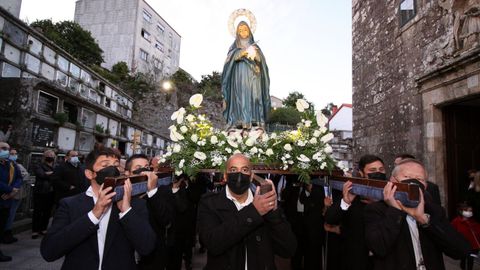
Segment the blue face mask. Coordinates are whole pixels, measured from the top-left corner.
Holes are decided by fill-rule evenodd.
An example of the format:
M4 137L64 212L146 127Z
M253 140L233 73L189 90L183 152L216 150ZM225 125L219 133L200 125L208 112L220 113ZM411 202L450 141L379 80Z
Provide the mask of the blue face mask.
M77 158L79 157L72 157L70 158L70 162L72 165L76 165L80 163L79 159Z
M8 159L9 155L10 155L8 150L0 150L0 159Z
M18 157L17 155L10 155L9 158L11 161L16 161Z

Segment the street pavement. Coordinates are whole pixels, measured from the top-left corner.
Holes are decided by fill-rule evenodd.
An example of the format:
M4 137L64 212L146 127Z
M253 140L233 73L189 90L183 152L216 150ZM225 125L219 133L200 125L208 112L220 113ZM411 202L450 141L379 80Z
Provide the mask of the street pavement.
M50 270L61 269L62 259L49 263L44 260L43 259L40 254L39 249L41 238L35 239L31 239L29 230L16 235L15 235L19 240L18 242L8 245L0 245L0 248L4 254L14 257L12 261L7 263L0 263L0 269L17 270ZM193 266L192 264L194 270L201 270L205 264L207 255L198 253L198 246L194 251ZM455 270L460 269L458 261L455 261L445 257L446 270ZM473 269L480 270L480 265L477 263Z

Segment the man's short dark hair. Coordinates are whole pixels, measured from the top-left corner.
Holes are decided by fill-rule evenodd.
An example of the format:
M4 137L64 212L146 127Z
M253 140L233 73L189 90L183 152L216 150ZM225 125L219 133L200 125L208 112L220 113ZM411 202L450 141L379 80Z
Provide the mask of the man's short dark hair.
M127 159L125 166L125 170L130 171L132 163L133 160L138 159L146 159L148 162L148 157L144 154L135 154L133 155Z
M120 160L120 156L114 151L110 148L99 148L101 149L96 149L92 151L86 156L85 160L85 164L86 168L93 171L93 167L99 156L114 157Z
M395 159L399 158L403 160L404 159L415 159L415 156L412 155L407 153L402 153L397 155L396 154Z
M362 173L366 165L374 162L379 161L383 164L384 164L383 160L380 157L373 155L368 154L361 157L358 163L358 165L359 169Z
M69 150L66 152L66 156L70 156L71 152L74 152L76 150Z

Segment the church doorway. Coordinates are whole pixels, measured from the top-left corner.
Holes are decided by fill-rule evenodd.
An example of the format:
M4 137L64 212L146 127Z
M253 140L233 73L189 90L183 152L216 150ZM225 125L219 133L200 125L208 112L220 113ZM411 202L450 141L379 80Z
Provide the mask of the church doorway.
M450 218L455 216L456 204L465 200L469 184L468 174L467 171L471 169L480 169L480 96L476 98L458 102L442 107L445 133L446 174L446 182L448 193L448 210Z

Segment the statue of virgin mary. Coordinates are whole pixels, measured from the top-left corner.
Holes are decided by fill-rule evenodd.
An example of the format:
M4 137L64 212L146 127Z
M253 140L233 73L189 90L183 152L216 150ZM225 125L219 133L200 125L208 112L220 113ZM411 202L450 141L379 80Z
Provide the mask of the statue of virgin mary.
M236 31L236 38L229 50L222 74L222 92L225 103L225 109L223 113L227 123L227 128L249 129L256 126L263 129L271 106L269 91L269 85L270 83L268 69L264 56L259 46L255 43L254 38L249 26L246 22L243 21L238 24Z

